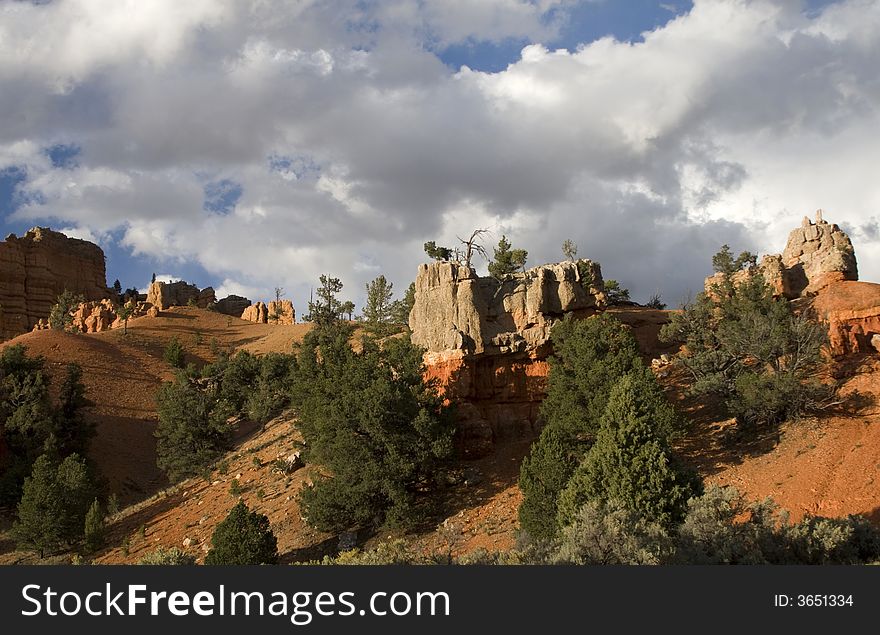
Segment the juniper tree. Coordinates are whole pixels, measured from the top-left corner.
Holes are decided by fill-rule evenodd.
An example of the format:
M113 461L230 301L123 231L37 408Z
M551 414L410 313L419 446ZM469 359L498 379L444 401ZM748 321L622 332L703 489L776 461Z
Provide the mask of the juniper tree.
M271 529L268 517L255 511L251 511L243 501L239 501L232 509L225 519L218 524L211 537L211 547L205 558L205 565L249 565L276 564L278 559L277 540Z

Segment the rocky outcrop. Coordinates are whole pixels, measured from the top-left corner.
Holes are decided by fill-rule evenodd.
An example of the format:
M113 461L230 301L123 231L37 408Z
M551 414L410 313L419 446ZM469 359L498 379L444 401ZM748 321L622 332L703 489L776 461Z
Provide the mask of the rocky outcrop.
M174 306L187 306L193 304L200 308L206 308L216 302L214 289L210 286L200 290L197 286L181 281L170 283L156 281L151 284L148 291L146 301L161 311Z
M880 334L880 284L852 281L843 281L827 285L809 302L819 318L827 322L829 331L829 343L832 354L838 356L856 353L876 354L875 338Z
M585 318L605 306L605 298L601 271L598 263L582 260L541 266L511 276L504 280L477 276L473 269L454 262L437 262L420 265L415 284L415 301L409 320L413 342L427 349L425 357L427 379L436 381L446 396L457 403L459 447L467 456L479 456L491 451L493 444L505 439L531 436L537 432L538 408L545 394L551 327L568 313Z
M10 235L0 245L0 339L6 339L31 330L40 320L47 317L58 296L65 290L81 295L87 300L98 300L110 296L106 284L105 259L100 247L87 241L71 238L47 228L35 227L21 237Z
M246 308L241 315L242 320L266 324L295 324L295 313L293 305L290 300L273 301L267 304L259 302Z
M766 255L757 267L777 295L792 299L813 296L832 283L858 280L858 271L854 248L848 235L837 224L830 224L823 219L822 210L817 210L815 223L805 216L801 225L790 233L785 249L782 254ZM708 293L721 279L721 274L716 274L706 279L705 288ZM746 271L734 275L734 281L747 275Z
M213 305L213 309L219 313L236 317L241 316L244 310L252 305L251 301L247 298L235 295L230 295L219 300Z
M91 301L80 303L71 313L72 321L69 328L73 332L96 333L123 327L125 322L118 314L119 310L117 305L107 298L99 301ZM157 317L159 312L152 304L131 300L126 304L131 310L129 321L135 318L144 316ZM47 319L42 319L33 327L34 331L45 330L51 328Z

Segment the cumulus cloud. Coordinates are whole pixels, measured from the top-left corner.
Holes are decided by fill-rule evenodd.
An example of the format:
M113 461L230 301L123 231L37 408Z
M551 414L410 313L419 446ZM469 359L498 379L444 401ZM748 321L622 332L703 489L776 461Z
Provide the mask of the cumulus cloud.
M874 174L880 129L880 4L867 0L845 0L809 14L800 0L697 0L692 10L632 43L606 37L571 50L555 50L551 44L572 2L548 0L489 0L483 3L399 0L388 2L304 1L282 11L268 2L125 2L69 0L42 5L0 4L0 167L24 166L19 219L49 220L85 235L116 238L133 253L167 263L195 262L208 271L221 291L264 295L283 285L301 307L319 273L340 275L350 296L359 298L366 281L383 271L402 289L412 279L427 239L451 245L478 226L528 248L533 264L559 259L561 242L568 237L643 300L658 290L673 304L698 287L720 244L764 252L781 251L788 230L819 206L830 220L852 227L863 277L880 279L876 211L880 195ZM445 45L466 41L502 41L513 37L533 41L508 68L495 73L445 67L436 53ZM43 149L61 142L81 149L74 166L53 167Z

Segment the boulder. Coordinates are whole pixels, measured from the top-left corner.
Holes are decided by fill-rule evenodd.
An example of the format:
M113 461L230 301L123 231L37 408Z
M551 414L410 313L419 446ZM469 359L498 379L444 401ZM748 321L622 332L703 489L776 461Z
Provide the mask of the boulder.
M213 309L219 313L236 317L241 316L244 310L251 305L251 301L247 298L235 295L230 295L219 300L214 304Z

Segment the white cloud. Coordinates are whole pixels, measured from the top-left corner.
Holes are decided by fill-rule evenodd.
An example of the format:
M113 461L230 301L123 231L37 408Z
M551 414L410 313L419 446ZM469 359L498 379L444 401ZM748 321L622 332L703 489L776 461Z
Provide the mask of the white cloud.
M880 192L875 176L880 123L880 2L844 0L811 17L797 0L696 0L693 10L631 44L605 38L568 52L535 43L503 72L449 71L432 52L445 43L518 37L547 42L564 17L568 2L509 0L473 2L300 2L282 11L265 2L122 3L67 0L37 7L26 3L0 4L0 165L26 165L25 191L38 196L17 215L103 236L121 229L123 247L166 263L197 262L216 278L222 291L262 296L282 285L301 307L320 273L340 275L355 299L368 279L383 271L403 289L412 277L426 239L451 245L475 227L486 227L529 249L533 263L558 259L561 240L569 238L642 299L659 290L673 303L698 286L718 245L780 252L788 229L819 206L829 219L852 227L864 278L880 278L875 226ZM229 214L208 214L203 210L205 182L225 179L241 185L241 196ZM73 169L54 169L41 149L62 139L83 148Z

